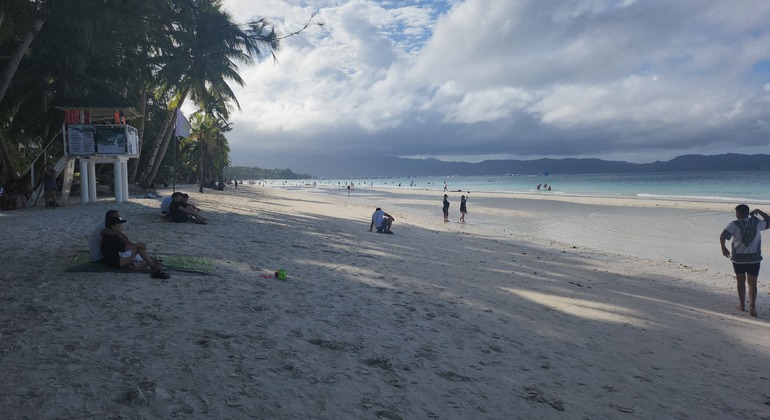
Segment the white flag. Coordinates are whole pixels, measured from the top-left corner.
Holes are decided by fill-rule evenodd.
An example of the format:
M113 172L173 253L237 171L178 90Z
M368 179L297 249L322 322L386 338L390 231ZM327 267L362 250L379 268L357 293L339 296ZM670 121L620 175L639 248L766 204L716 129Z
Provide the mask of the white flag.
M177 110L175 129L175 135L181 137L187 137L190 135L191 127L190 123L187 118L183 115L181 111Z

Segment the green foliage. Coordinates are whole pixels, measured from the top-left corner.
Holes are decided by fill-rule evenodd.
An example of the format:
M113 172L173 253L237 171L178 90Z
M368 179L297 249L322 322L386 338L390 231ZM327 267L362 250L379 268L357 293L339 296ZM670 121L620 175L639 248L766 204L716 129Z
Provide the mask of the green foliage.
M112 97L134 106L144 118L140 131L142 143L138 172L144 174L137 181L168 180L173 153L166 154L169 124L164 124L167 115L186 97L205 113L219 118L219 133L229 130L227 120L232 108L238 109L239 105L231 86L243 86L239 65L274 56L282 39L267 20L261 19L240 23L229 13L221 0L160 0L149 2L138 0L104 1L82 0L50 1L12 0L0 3L0 75L10 70L9 78L0 77L0 172L7 172L14 167L25 168L32 157L17 153L17 144L29 145L28 150L43 146L53 137L63 121L63 113L55 107L85 98ZM221 178L223 169L229 164L227 140L221 135L198 138L199 147L182 148L177 161L185 163L185 176L209 179ZM33 22L43 22L42 28L36 34L30 31ZM10 65L9 57L20 56L18 69ZM131 125L139 126L138 121L130 121Z
M239 166L226 169L225 174L226 178L241 180L279 179L310 179L313 177L308 174L296 174L290 169L265 169L253 167L241 167Z

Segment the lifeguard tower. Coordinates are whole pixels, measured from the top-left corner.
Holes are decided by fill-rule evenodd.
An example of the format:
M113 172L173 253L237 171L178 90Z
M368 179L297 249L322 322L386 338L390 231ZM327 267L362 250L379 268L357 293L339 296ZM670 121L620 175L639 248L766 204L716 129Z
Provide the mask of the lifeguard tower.
M137 129L127 124L127 119L132 120L140 116L133 107L125 106L110 106L95 104L80 100L81 104L70 104L58 107L66 113L62 129L64 146L64 154L54 169L63 172L63 181L62 198L66 200L69 194L74 174L75 159L79 160L81 200L83 204L97 201L96 178L95 164L100 163L109 163L113 164L115 202L129 201L128 174L128 158L139 158L139 138Z

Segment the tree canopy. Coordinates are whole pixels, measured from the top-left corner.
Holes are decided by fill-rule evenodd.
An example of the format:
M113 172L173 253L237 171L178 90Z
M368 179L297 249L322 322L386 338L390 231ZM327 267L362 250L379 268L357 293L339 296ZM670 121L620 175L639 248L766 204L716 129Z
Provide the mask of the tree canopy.
M231 86L244 84L239 72L241 67L257 60L274 57L280 46L280 37L268 20L258 18L239 25L218 0L46 0L6 0L0 4L0 168L7 179L25 173L41 150L55 139L65 116L57 107L70 101L97 96L119 98L134 107L142 117L137 121L128 121L139 129L142 157L131 161L131 178L146 186L157 178L169 177L166 152L174 132L174 119L185 100L191 101L200 112L195 139L181 143L181 161L203 166L188 170L186 175L199 177L201 184L223 176L223 171L229 164L227 139L223 134L229 130L228 119L231 111L240 107ZM49 150L43 160L59 158Z

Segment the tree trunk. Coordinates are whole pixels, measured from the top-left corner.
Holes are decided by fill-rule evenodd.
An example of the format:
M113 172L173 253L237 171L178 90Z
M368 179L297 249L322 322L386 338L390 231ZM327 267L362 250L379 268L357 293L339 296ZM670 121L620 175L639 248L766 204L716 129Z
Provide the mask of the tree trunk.
M145 168L138 182L144 186L149 185L156 174L168 146L168 138L173 134L176 109L173 109L168 111L167 115L161 128L157 136ZM161 148L163 152L161 155Z
M137 158L130 160L129 171L129 184L134 184L137 176L139 163L141 155L142 146L145 127L146 120L147 100L146 102L147 91L147 87L143 85L140 95L140 112L141 116L137 126L138 135L139 139L138 144L139 155Z
M4 170L5 179L9 180L14 178L16 170L15 162L10 153L5 142L2 134L2 130L0 130L0 154L2 159Z
M0 75L0 104L9 87L12 79L16 72L24 56L35 37L45 22L38 17L34 17L32 26L21 42L11 56L5 68ZM16 172L15 162L11 156L4 138L0 134L0 153L5 169L6 175L13 176ZM3 21L5 16L3 13L2 17Z
M199 158L199 181L200 179L199 192L203 193L204 184L206 179L205 170L205 149L204 151L202 147L201 154Z
M16 71L29 47L33 40L44 24L44 21L38 17L35 17L32 23L32 26L21 42L11 56L0 78L0 102L2 102L4 96Z
M153 148L153 154L151 157L152 165L147 167L145 171L148 174L139 182L143 186L147 186L152 183L159 170L171 140L174 136L174 124L175 118L172 117L172 122L162 138L155 143L161 143ZM172 111L174 115L176 111Z
M175 131L175 118L178 111L186 98L187 94L190 90L185 90L181 95L174 109L170 110L158 135L148 162L147 167L140 178L139 183L143 186L148 186L154 179L159 169L168 147L169 142Z

